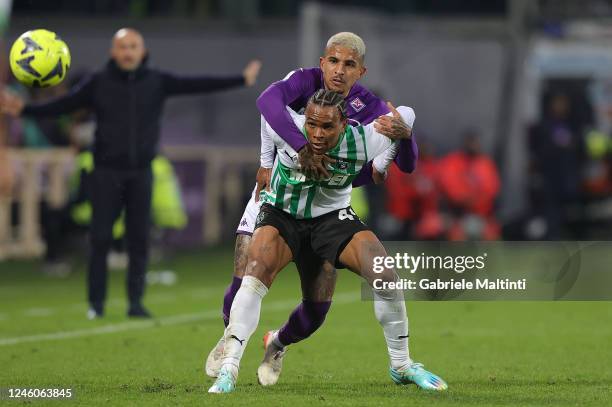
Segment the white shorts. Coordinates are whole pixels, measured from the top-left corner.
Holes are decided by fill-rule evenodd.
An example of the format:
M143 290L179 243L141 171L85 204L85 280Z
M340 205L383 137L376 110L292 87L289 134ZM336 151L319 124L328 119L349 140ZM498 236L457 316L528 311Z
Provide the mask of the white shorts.
M240 222L236 231L236 234L241 234L252 235L254 231L257 216L258 216L262 202L261 198L257 203L255 200L255 192L258 186L256 185L247 204Z

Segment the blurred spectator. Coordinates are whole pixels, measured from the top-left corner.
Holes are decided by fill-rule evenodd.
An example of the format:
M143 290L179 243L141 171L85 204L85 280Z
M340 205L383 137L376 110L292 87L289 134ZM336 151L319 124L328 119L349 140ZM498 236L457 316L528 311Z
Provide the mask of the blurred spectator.
M71 119L69 115L40 118L26 117L12 118L8 125L9 132L8 136L9 144L16 147L43 149L54 147L65 147L69 145L69 130ZM55 207L43 200L40 206L40 213L42 237L45 243L45 250L42 271L50 275L59 276L66 276L70 271L70 267L63 255L63 249L66 244L66 239L62 238L66 234L69 221L67 207ZM32 102L39 102L62 96L67 93L68 89L64 83L54 87L44 88L26 88L16 82L9 85L14 91L24 95ZM16 202L15 208L19 208Z
M491 240L499 238L500 228L494 217L494 207L500 188L500 182L498 172L493 160L481 151L480 136L476 131L466 131L463 137L464 142L463 149L449 154L440 160L439 167L439 181L442 194L449 211L450 223L447 238L451 240Z
M9 196L12 190L13 186L13 181L14 177L12 167L9 160L8 155L7 148L5 144L5 129L4 119L0 124L0 199L4 196Z
M545 226L542 230L541 236L534 236L535 238L556 240L562 238L564 228L568 222L568 209L579 201L579 189L582 165L583 149L583 143L580 126L577 121L572 119L572 108L570 99L565 93L555 92L545 98L543 116L540 122L531 128L529 134L529 149L530 189L533 208L536 216L544 220Z
M588 198L594 199L608 197L612 192L612 165L610 153L608 150L609 143L609 136L602 132L595 130L590 130L585 136L585 142L586 152L584 168L584 178L582 184L583 189L586 193Z
M390 167L389 175L385 185L387 198L386 207L389 214L402 225L395 238L427 240L441 238L444 228L444 222L439 210L438 163L433 155L430 146L426 143L421 143L418 164L413 174L402 173L395 165Z
M20 147L35 148L64 147L69 145L69 130L70 116L66 115L55 117L25 117L13 118L10 123L10 127L9 141L11 145ZM54 87L44 88L26 88L18 83L14 83L9 86L14 91L25 96L31 103L36 103L65 95L68 91L66 84L62 83Z

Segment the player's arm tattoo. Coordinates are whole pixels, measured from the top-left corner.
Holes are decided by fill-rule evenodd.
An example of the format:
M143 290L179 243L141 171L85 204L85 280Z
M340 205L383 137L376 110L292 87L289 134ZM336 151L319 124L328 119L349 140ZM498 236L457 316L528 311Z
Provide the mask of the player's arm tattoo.
M411 138L412 134L412 128L405 123L401 117L393 116L380 116L375 122L374 126L377 132L384 135L393 140L406 139Z

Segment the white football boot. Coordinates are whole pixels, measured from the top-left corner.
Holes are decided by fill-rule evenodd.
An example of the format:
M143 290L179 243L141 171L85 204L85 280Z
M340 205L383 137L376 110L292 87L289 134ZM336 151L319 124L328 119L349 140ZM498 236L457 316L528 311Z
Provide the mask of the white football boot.
M268 331L264 336L263 340L265 353L264 354L264 358L257 371L258 382L264 386L270 386L276 384L279 378L282 368L283 359L286 352L285 348L278 347L273 340L278 331Z
M225 343L225 331L224 334L217 343L213 349L209 353L204 366L204 369L207 375L214 378L218 377L222 362Z

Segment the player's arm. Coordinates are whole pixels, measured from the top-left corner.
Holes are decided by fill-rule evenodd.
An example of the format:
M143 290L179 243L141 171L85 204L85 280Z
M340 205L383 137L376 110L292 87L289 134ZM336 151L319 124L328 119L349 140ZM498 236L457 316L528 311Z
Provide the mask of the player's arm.
M274 148L275 150L272 157L268 155L260 159L260 165L267 165L273 163L279 150L294 150L292 146L276 132L274 128L262 117L261 127L262 143L268 144L270 141L273 145L266 147L266 152L270 148ZM305 116L294 111L289 106L284 107L295 126L299 128L303 127L305 122Z
M373 166L376 171L381 174L385 174L393 161L395 161L402 171L409 173L415 170L418 150L412 131L415 119L415 114L412 108L401 106L402 113L398 112L402 122L398 125L403 128L405 124L409 129L410 136L407 138L402 138L394 142L392 146L385 151L374 158ZM379 127L377 131L385 135L388 134L382 132ZM393 112L385 116L387 117L392 116Z
M301 131L296 125L289 112L286 107L303 95L308 95L317 89L316 78L314 74L317 71L300 69L290 73L286 78L270 85L257 99L256 104L260 112L267 122L281 138L282 137L297 153L308 144Z
M418 153L418 149L415 141L412 135L412 129L415 117L412 109L405 107L403 115L398 113L391 103L386 103L390 110L391 114L384 115L375 120L374 124L375 130L395 140L399 140L399 150L394 159L401 171L409 173L415 170Z
M260 137L261 135L260 165L256 177L257 185L255 195L255 201L258 201L261 190L269 187L271 174L271 168L273 167L275 152L275 146L270 133L268 130L268 126L263 116L261 116Z
M403 139L392 141L391 139L388 132L378 132L376 122L365 125L367 149L371 156L375 156L374 160L370 160L362 169L353 182L353 187L357 187L368 184L375 183L382 183L386 176L386 172L392 161L397 161L399 157L403 162L404 167L399 169L405 172L412 172L416 165L416 160L418 152L417 146L411 131L409 139ZM401 106L396 109L390 105L393 110L384 117L396 116L404 122L411 129L414 123L415 117L414 110L408 107ZM382 152L379 148L383 148Z
M395 156L394 161L402 172L408 173L412 173L415 169L418 158L418 148L417 144L415 140L414 134L413 133L409 139L403 139L399 142L399 146L397 155Z
M91 107L93 96L93 77L88 77L70 90L67 94L46 102L31 104L26 104L22 98L7 90L4 90L0 98L0 110L4 113L13 116L28 115L44 116L66 114L82 108Z
M226 77L201 75L199 76L181 76L170 73L162 73L163 85L166 95L170 96L175 95L205 93L245 86L249 87L255 84L258 75L261 67L261 62L257 60L253 60L248 63L241 75L227 76Z
M364 127L366 138L366 142L368 154L371 157L376 157L386 152L386 150L390 148L397 139L391 136L378 125L380 119L393 116L394 118L401 119L407 127L409 123L414 123L414 111L410 107L400 106L397 109L391 106L391 113L380 117L375 121L365 126Z
M261 138L260 161L260 167L265 168L272 168L274 162L275 152L275 146L274 142L270 133L271 128L270 127L263 116L261 116L260 136Z

